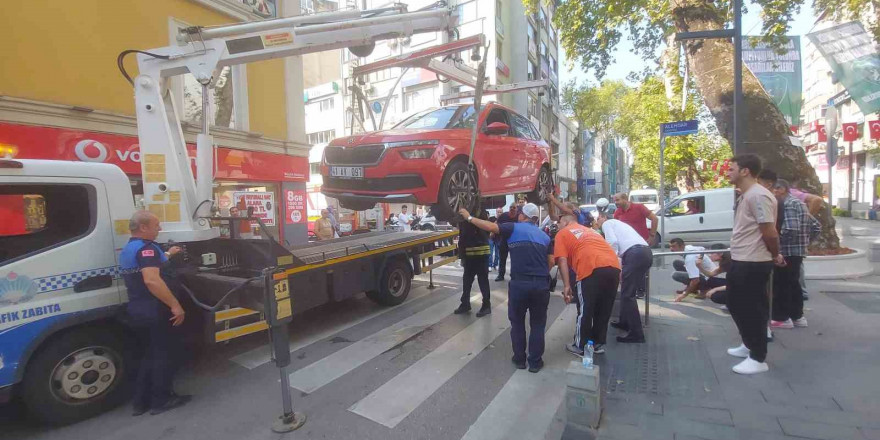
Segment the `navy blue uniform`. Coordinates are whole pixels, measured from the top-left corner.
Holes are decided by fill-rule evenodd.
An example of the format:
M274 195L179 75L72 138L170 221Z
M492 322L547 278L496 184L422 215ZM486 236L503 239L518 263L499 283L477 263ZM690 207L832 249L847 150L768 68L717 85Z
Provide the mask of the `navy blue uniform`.
M499 255L498 262L498 275L496 280L500 280L503 279L506 273L506 267L509 250L508 242L505 236L501 233L497 246L497 251ZM516 223L518 214L514 213L504 212L497 218L496 222L500 229L504 224L511 225Z
M168 259L158 244L152 241L138 238L131 238L120 254L120 265L122 276L128 292L127 315L144 351L137 379L134 400L135 408L157 408L163 405L172 394L172 380L179 363L180 353L180 336L170 321L171 316L170 309L150 292L145 284L141 269L151 267L160 268Z
M511 257L511 280L509 284L508 315L511 325L511 337L515 363L521 363L527 360L530 367L539 367L543 365L542 357L545 345L544 338L549 300L549 269L547 260L550 238L533 223L506 223L499 225L502 240L506 241ZM528 343L528 356L526 357L526 342L525 319L526 312L529 313L530 333Z

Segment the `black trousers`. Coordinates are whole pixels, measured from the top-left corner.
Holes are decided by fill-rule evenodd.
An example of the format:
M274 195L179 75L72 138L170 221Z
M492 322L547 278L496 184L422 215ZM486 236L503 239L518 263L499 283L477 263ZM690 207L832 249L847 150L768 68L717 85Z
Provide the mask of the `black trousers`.
M549 278L530 277L514 278L509 283L508 315L511 325L511 338L514 360L519 363L527 359L529 366L538 366L542 360L542 356L545 349L545 342L544 337L546 328L547 312L549 301ZM526 341L525 318L527 311L529 316L529 328L528 345ZM528 348L528 356L525 355Z
M622 256L622 270L620 316L620 323L627 327L630 336L638 338L644 337L642 325L636 299L637 292L645 290L646 276L653 262L653 255L649 247L638 245L629 248Z
M801 288L800 279L801 268L803 261L803 256L785 256L786 266L782 267L775 267L773 273L773 288L772 319L778 321L784 321L788 319L796 320L803 317L803 293Z
M172 326L171 322L163 316L156 319L136 319L132 321L132 326L135 331L139 343L143 351L143 356L137 376L133 401L135 406L142 408L157 408L163 405L172 394L173 377L179 367L182 354L181 335L178 328Z
M506 240L502 239L499 243L497 250L499 253L498 277L504 277L506 272L506 265L509 252L509 248Z
M727 307L740 333L744 344L750 351L750 357L756 361L761 362L765 360L767 352L767 328L769 317L769 299L767 293L767 286L773 266L773 262L746 262L733 260L727 276Z
M575 345L582 350L590 339L596 344L605 344L608 324L611 316L620 278L620 270L613 267L604 267L595 269L591 275L577 282L577 294L580 308L579 309L575 339Z
M482 307L490 307L490 289L488 275L488 270L489 256L481 256L469 257L465 256L463 260L463 290L461 298L461 303L470 308L470 300L472 285L475 277L476 278L482 295Z

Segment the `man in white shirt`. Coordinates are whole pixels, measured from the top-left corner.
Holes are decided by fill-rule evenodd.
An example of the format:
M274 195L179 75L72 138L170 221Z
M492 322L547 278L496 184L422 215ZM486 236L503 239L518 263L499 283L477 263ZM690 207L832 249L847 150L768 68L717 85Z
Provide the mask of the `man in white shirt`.
M644 343L645 339L636 299L636 292L645 289L646 275L652 264L653 255L646 241L635 229L622 221L608 218L608 214L604 212L599 212L595 223L601 230L606 240L621 260L622 265L621 278L621 299L619 321L611 323L612 327L627 331L626 335L617 337L617 341L623 343Z
M404 231L410 231L411 229L412 216L407 213L408 208L406 204L401 207L401 213L397 216L398 224L402 225Z
M680 301L690 294L695 294L697 298L702 299L701 295L708 289L697 262L699 260L703 269L708 272L712 272L717 268L717 264L709 258L705 258L699 259L701 254L692 254L684 256L684 259L678 259L673 262L673 266L676 271L672 275L673 279L685 285L685 289L677 291L676 301ZM670 241L670 250L674 252L681 252L685 251L690 252L705 251L706 249L700 246L686 245L682 239L675 238Z

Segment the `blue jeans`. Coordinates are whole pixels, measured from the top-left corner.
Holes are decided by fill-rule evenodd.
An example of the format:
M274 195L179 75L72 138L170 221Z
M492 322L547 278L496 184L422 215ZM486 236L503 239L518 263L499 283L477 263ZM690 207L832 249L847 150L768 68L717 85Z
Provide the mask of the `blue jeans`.
M522 277L525 279L512 279L509 284L508 316L511 324L511 337L514 361L519 362L526 360L530 366L536 367L541 364L545 346L544 337L547 319L547 310L549 302L549 278ZM527 345L525 323L526 311L529 315L529 325L530 329ZM525 355L528 348L528 356Z
M489 260L489 267L493 268L497 267L499 258L498 249L497 245L495 241L490 239L489 242L490 251Z

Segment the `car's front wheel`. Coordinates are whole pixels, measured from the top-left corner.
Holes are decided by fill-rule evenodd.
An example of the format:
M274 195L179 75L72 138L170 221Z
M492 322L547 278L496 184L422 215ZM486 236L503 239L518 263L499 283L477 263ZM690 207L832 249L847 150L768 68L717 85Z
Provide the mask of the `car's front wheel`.
M437 204L432 207L432 212L437 220L442 221L450 221L461 207L473 212L477 204L478 196L478 188L477 184L468 168L468 164L464 162L453 162L447 167L440 184L438 191Z

